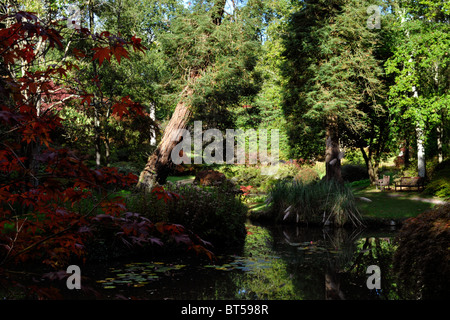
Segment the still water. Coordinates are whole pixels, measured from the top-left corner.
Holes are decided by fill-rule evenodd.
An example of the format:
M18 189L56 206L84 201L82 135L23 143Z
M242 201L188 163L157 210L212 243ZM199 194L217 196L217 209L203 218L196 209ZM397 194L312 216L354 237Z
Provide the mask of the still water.
M236 252L217 256L217 261L200 263L196 260L184 259L168 259L125 262L112 265L97 267L86 275L92 280L92 286L105 299L156 299L217 300L221 299L244 300L262 299L277 300L299 300L350 299L354 300L387 299L399 299L395 282L392 272L392 258L395 248L393 240L397 231L393 230L380 231L309 228L290 226L267 227L248 223L245 246ZM371 274L365 274L369 265L378 265L381 271L381 289L368 289L366 282Z

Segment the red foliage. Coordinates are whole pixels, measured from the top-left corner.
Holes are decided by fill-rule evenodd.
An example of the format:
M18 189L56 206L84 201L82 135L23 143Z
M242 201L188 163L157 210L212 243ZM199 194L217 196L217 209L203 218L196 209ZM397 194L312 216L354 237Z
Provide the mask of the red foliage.
M19 12L11 16L1 16L0 21L13 18L15 22L0 30L0 72L4 75L0 79L0 168L0 265L28 261L43 263L57 268L65 266L74 256L84 258L86 240L92 237L94 228L103 223L116 228L116 236L129 245L140 245L147 243L162 245L162 239L157 234L167 235L198 252L204 250L197 248L206 244L186 231L182 226L169 224L155 224L138 214L127 212L123 198L109 196L117 188L125 188L137 184L137 176L120 174L116 168L91 169L73 151L55 146L52 137L56 129L61 128L61 122L50 102L55 100L62 108L71 95L85 103L90 104L91 95L77 88L55 84L53 77L63 77L74 65L67 62L43 70L27 71L23 77L16 77L9 71L24 61L31 64L37 59L34 49L40 39L48 41L50 47L63 48L62 38L52 25L45 26L39 22L37 17L27 12ZM113 56L120 64L121 58L128 58L127 45L141 52L144 48L135 36L128 42L107 32L93 37L98 45L94 48L93 60L98 60L99 65ZM125 96L112 106L112 111L120 118L130 114L143 114L142 107ZM179 196L157 187L153 192L165 201L174 200ZM72 57L82 60L90 55L75 48ZM45 103L44 108L35 104L39 99ZM90 35L88 30L82 28L78 32ZM203 253L213 255L205 248Z
M153 193L157 196L157 200L163 199L164 202L172 201L178 199L182 197L181 195L165 190L164 187L160 186L157 186L152 189L152 193Z
M438 299L446 299L450 298L449 290L450 280L448 276L450 272L450 204L444 204L422 213L416 217L408 219L401 228L396 238L398 248L395 252L393 260L394 271L398 274L398 279L409 292L407 298Z
M241 186L240 189L243 193L244 196L248 196L246 195L250 194L250 190L253 189L253 186L249 185L250 186Z

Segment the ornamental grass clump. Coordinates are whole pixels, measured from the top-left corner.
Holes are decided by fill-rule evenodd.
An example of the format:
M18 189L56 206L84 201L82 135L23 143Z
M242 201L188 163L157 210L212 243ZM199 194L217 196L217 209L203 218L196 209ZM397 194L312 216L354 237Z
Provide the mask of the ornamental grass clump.
M270 206L270 215L278 222L293 222L298 223L343 226L350 223L354 226L358 226L362 225L361 216L357 208L355 198L350 187L332 180L330 181L326 180L316 181L306 184L296 180L284 180L278 182L271 190L268 199Z

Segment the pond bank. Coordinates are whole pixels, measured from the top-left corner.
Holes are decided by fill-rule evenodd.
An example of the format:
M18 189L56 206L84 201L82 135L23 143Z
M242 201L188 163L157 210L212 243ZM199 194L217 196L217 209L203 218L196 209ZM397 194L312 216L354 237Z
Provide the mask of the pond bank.
M337 297L353 299L379 299L379 295L365 287L365 270L367 262L388 265L391 261L381 261L381 251L392 250L392 241L396 231L388 230L377 231L359 230L308 228L288 226L269 226L247 223L247 235L244 247L234 252L218 253L217 261L201 261L191 258L170 257L117 262L113 264L100 266L85 271L85 275L91 278L90 284L107 299L131 298L165 300L220 300L224 299L241 300L267 299L272 300L323 300L336 295L333 288L340 287ZM386 292L390 291L390 283L387 283ZM331 280L333 285L325 285ZM384 270L387 276L390 271ZM370 243L364 248L365 242Z
M449 202L435 197L426 197L417 192L407 192L381 191L377 190L373 187L354 190L358 210L361 212L361 219L365 227L371 229L389 227L394 226L401 227L405 221L433 208ZM267 204L263 202L246 203L249 208L249 217L256 222L271 223L271 220L266 213L268 208ZM322 223L308 223L313 226L322 227Z

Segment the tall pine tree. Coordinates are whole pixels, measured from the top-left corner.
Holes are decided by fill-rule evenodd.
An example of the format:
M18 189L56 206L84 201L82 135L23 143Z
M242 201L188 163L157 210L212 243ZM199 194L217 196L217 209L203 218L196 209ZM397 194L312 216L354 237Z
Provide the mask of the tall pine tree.
M341 151L341 139L344 132L359 132L367 127L368 111L382 112L383 108L380 103L383 97L382 71L381 64L374 55L377 45L377 31L367 28L367 8L374 3L363 0L311 0L305 2L300 11L292 15L285 41L285 49L286 64L284 68L287 72L289 100L285 102L306 120L321 123L326 133L325 144L326 178L342 181L340 168L343 155Z

